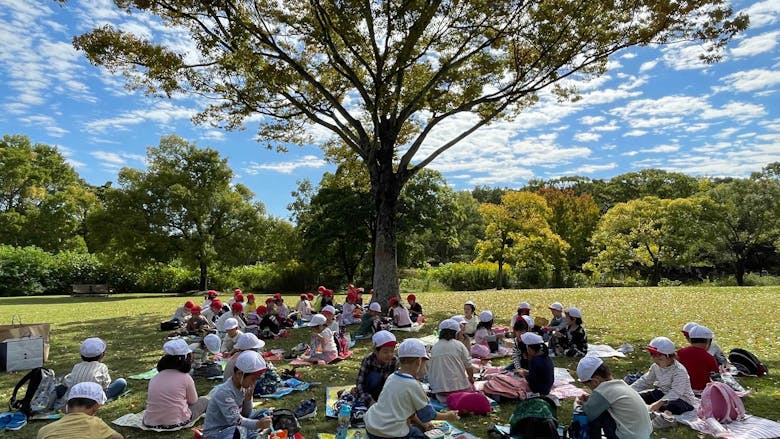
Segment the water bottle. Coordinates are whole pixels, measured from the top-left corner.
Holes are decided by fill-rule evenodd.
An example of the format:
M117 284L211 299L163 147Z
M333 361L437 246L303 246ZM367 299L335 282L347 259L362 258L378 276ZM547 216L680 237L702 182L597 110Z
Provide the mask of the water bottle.
M350 425L351 413L352 408L350 404L345 402L346 403L342 403L338 413L338 422L337 426L336 439L347 439L347 432Z

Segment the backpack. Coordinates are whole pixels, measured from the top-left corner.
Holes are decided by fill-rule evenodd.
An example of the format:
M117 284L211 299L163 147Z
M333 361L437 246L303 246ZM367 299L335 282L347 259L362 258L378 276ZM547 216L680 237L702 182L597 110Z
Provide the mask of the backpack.
M192 377L198 377L209 378L219 376L223 376L223 370L221 366L216 363L211 362L207 363L203 363L199 368L192 369Z
M282 380L275 368L269 368L257 379L254 391L254 395L263 395L274 394L282 384Z
M287 430L288 436L289 437L300 431L301 427L299 422L293 411L288 409L274 409L272 412L272 422L275 430Z
M760 377L768 374L768 368L762 363L758 359L755 355L744 349L736 348L731 350L728 356L728 360L738 369L738 375Z
M517 404L513 413L509 420L510 428L510 434L512 438L529 439L559 439L557 413L557 408L555 404L546 397L538 397L524 400Z
M463 391L451 393L447 397L447 406L452 410L457 410L461 415L466 414L472 414L483 415L491 412L492 408L488 399L483 393Z
M742 401L733 389L725 383L716 381L707 384L701 396L701 403L697 411L698 417L704 419L713 418L721 423L728 423L734 421L743 419L745 415L745 409Z
M14 387L9 404L10 410L19 410L28 416L28 417L36 413L45 413L51 411L57 399L56 388L58 383L53 370L41 367L39 367L29 371ZM28 384L23 398L18 400L17 395L21 387Z
M495 395L507 399L525 399L528 389L528 385L526 380L506 374L496 374L489 377L483 388L483 393L490 395Z
M160 331L170 331L179 329L181 325L179 321L177 320L170 320L172 321L161 322L160 325Z
M574 412L572 422L566 431L566 435L568 439L590 439L590 433L588 425L588 418L584 413L580 412Z

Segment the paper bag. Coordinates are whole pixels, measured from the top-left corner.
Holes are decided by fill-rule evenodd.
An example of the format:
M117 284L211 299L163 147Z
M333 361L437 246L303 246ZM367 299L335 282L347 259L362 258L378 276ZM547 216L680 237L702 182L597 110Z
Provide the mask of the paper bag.
M0 325L0 342L4 340L38 336L43 337L44 349L43 353L44 357L44 362L48 360L49 349L50 345L50 323L45 323L23 324L20 317L18 315L13 317L10 325Z
M8 339L0 342L0 371L12 372L22 370L28 370L43 366L43 359L44 345L43 338L39 336L34 337L13 339Z

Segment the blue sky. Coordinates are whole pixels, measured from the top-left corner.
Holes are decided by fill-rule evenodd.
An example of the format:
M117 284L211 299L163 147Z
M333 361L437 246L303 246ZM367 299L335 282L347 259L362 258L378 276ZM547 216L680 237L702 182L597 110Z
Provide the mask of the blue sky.
M577 84L583 98L574 103L560 103L544 92L539 103L514 120L496 123L480 130L435 160L429 167L441 171L454 189L469 189L476 185L519 187L532 178L545 179L569 175L605 178L641 169L657 168L705 176L746 176L780 157L780 0L734 1L734 9L749 12L752 27L729 44L724 61L709 66L698 62L699 48L690 44L628 49L614 56L605 75L591 82ZM94 185L115 180L118 170L125 166L142 168L146 146L157 145L161 136L174 133L201 146L211 146L227 157L236 174L235 181L247 185L275 216L285 217L297 180L307 178L317 183L323 172L330 170L317 146L291 147L288 153L269 151L255 141L257 126L249 123L243 131L229 132L192 124L189 119L202 108L202 102L183 95L167 101L125 90L123 78L91 65L71 45L72 37L107 23L185 48L188 44L179 32L162 27L154 18L120 13L109 0L70 0L64 8L51 1L3 0L0 9L0 134L26 134L35 142L57 145L81 176ZM434 149L449 134L469 124L468 117L453 119L434 132L420 153ZM317 142L326 139L321 129L312 131Z

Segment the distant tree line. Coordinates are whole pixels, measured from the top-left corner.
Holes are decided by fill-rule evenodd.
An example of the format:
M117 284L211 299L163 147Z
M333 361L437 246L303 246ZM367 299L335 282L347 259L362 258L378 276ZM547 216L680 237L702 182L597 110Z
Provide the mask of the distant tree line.
M176 136L163 137L158 146L147 149L147 169L122 168L116 181L93 187L82 180L55 147L33 143L24 135L4 135L0 144L0 283L0 294L59 292L68 283L113 281L128 291L242 286L259 290L298 291L321 285L371 284L376 205L364 168L341 146L326 148L326 158L337 166L334 173L325 173L318 185L301 180L289 206L292 222L268 215L249 189L233 182L233 172L216 150L197 147ZM494 285L547 287L695 282L731 276L742 286L747 272L777 273L780 263L776 250L780 231L780 164L774 163L747 178L705 178L653 169L627 173L605 180L577 176L533 181L520 188L477 187L468 191L453 191L440 173L426 168L410 179L401 192L397 209L398 263L404 278L437 266L465 267L484 272L487 263L496 264ZM47 278L34 286L29 281L34 277Z

